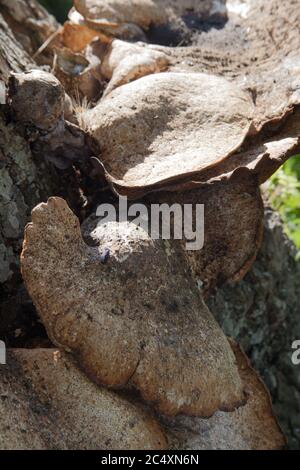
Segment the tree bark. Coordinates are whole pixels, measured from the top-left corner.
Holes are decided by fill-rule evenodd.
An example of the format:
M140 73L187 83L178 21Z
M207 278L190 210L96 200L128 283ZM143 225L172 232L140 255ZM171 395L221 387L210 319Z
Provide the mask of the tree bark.
M293 352L292 342L300 338L300 316L299 303L300 281L300 263L295 261L295 247L283 232L283 228L278 215L268 207L265 211L265 224L263 244L258 257L252 269L242 281L237 284L227 285L217 291L215 295L209 299L208 305L216 317L225 333L233 338L242 345L256 370L259 371L271 393L275 411L291 448L299 449L300 443L300 367L292 364L291 357Z
M300 267L294 258L293 247L284 235L280 221L275 213L267 208L265 216L265 233L263 245L255 265L245 279L237 284L225 286L209 299L209 306L226 333L241 343L251 359L255 368L260 371L271 392L277 415L289 440L290 448L300 448L300 383L299 368L291 363L292 341L300 338L300 312L298 306ZM41 338L47 343L45 332L37 320L31 303L22 284L19 268L19 257L25 224L29 221L31 209L37 204L53 195L62 195L62 180L57 172L41 158L33 157L29 145L23 137L18 134L18 128L7 117L4 105L0 112L0 338L12 346L33 346L35 339L41 346ZM0 37L0 92L6 82L11 71L18 72L38 66L31 56L56 29L58 25L37 3L23 0L0 0ZM21 15L16 17L13 13L13 3ZM24 21L30 14L34 21Z
M36 319L34 312L28 306L29 299L22 285L19 269L19 257L23 239L24 227L29 220L31 211L34 206L54 194L61 195L64 185L61 180L61 175L51 165L47 164L42 154L34 157L27 141L19 133L18 127L10 120L5 103L5 90L10 72L20 72L39 67L28 53L37 48L46 38L47 34L57 27L55 20L35 1L18 0L13 2L1 0L0 5L0 116L0 338L10 342L15 336L17 331L26 325L25 330L35 329ZM24 45L17 40L21 38L25 41L25 30L28 38L35 38L34 46L27 45L28 52L24 49ZM13 22L12 9L17 13ZM43 333L42 327L38 327L36 331ZM23 19L31 14L27 20ZM11 29L10 24L15 30Z

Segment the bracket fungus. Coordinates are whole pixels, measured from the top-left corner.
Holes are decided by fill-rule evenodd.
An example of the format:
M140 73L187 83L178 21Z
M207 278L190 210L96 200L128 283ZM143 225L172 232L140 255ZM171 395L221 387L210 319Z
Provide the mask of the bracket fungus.
M21 262L23 278L51 339L58 345L73 353L81 366L95 382L114 388L135 387L147 402L153 403L160 412L174 416L180 412L208 417L218 409L231 410L243 402L244 396L234 357L226 338L201 299L195 283L189 274L189 269L180 250L172 255L172 247L166 248L161 240L153 241L142 229L138 230L134 224L122 223L113 223L107 228L100 226L98 234L100 247L89 247L83 242L78 220L61 198L50 198L48 203L37 206L32 213L32 224L27 225ZM101 252L105 247L110 250L109 260L105 265L101 261Z
M86 135L80 127L65 120L64 113L66 102L66 97L64 89L58 79L51 74L40 70L33 70L23 73L15 73L10 75L8 85L9 85L8 92L9 104L15 119L19 124L31 144L32 151L39 155L43 154L45 158L53 163L59 168L66 168L72 164L75 160L84 160L93 154Z
M10 349L8 353L8 362L6 366L1 366L0 394L7 399L0 400L1 422L0 449L55 449L74 450L123 449L127 450L148 449L165 449L168 443L161 428L154 418L140 406L131 403L114 392L99 388L89 380L73 363L72 359L53 349Z
M247 168L241 168L234 171L228 179L224 178L211 184L202 185L196 182L191 182L192 189L187 188L170 191L156 192L147 196L147 202L152 203L167 204L172 208L174 204L180 204L183 208L185 204L190 204L193 209L193 221L196 221L195 209L197 204L203 204L205 213L204 222L204 235L203 248L196 250L184 250L186 241L185 237L177 242L181 244L187 261L205 296L209 295L217 286L227 281L237 281L243 278L250 268L255 259L262 240L263 222L263 204L256 177L252 175Z
M186 47L158 47L169 58L169 70L176 72L204 72L226 77L248 93L253 101L255 108L252 132L258 132L267 123L280 121L300 103L299 86L299 37L286 18L293 18L295 25L299 19L299 9L297 3L286 0L273 0L266 3L262 0L248 1L246 14L237 14L233 2L195 1L171 0L145 1L145 7L133 0L127 0L125 4L114 0L101 1L97 0L84 1L78 0L75 4L77 15L81 13L84 26L88 23L92 31L96 22L115 25L115 29L126 22L146 29L157 26L159 30L149 35L150 42L160 45L159 38L169 35L165 25L174 24L176 17L179 22L178 41L171 45L180 46L181 42L186 42ZM208 25L217 26L210 31L201 27L209 17ZM189 39L180 37L182 27L187 29ZM114 28L109 32L114 37Z
M163 422L167 427L167 433L171 447L179 449L198 450L274 450L283 449L286 445L286 441L278 424L273 412L269 393L261 379L253 369L247 357L240 347L231 340L231 345L236 357L241 377L245 386L247 397L247 403L232 412L217 412L209 419L181 416L174 418L164 418Z
M269 2L248 0L246 9L237 10L233 1L217 0L75 0L68 21L60 29L54 21L40 33L50 32L39 59L44 66L54 54L53 75L39 68L21 73L17 63L23 48L11 52L13 66L3 65L1 77L6 83L10 68L15 71L8 80L8 109L18 128L26 136L34 153L65 169L79 160L78 190L84 192L80 185L81 170L98 164L102 179L116 195L126 196L132 201L142 198L145 204L192 205L205 204L204 247L200 250L185 251L185 240L152 239L147 231L126 219L94 227L88 218L82 225L62 198L53 197L33 209L31 222L26 228L21 261L23 279L52 342L64 352L53 357L53 350L15 351L10 353L14 363L6 372L16 386L19 371L29 380L38 406L50 406L46 424L50 438L38 431L36 414L21 409L19 418L32 424L34 447L56 447L59 437L52 428L54 418L59 417L65 439L61 446L84 448L224 448L269 449L282 448L285 443L272 411L268 393L241 350L222 332L203 300L221 283L240 280L249 269L257 254L262 238L263 205L259 187L287 158L300 151L299 36L286 17L300 18L298 2L274 0ZM72 114L72 100L78 95L89 104L78 111L78 122ZM14 10L7 0L0 0L10 21ZM24 55L24 69L31 69L31 56ZM24 383L20 381L25 404L28 397ZM19 415L2 408L10 420ZM89 184L98 171L94 167L94 173L86 173ZM97 193L88 208L99 203ZM8 433L0 443L2 447L7 446ZM18 6L26 2L18 0L15 7L18 14ZM93 199L94 180L89 193ZM29 447L26 438L21 446Z
M82 19L89 27L102 29L123 38L128 38L128 32L131 31L131 37L145 35L145 41L148 38L159 41L169 42L175 46L179 43L189 41L198 25L202 26L206 19L212 27L222 25L227 19L225 4L225 0L187 0L183 1L173 0L101 0L74 0L76 15L81 15Z
M110 181L116 184L130 189L164 184L184 175L191 178L207 168L215 165L232 154L243 142L249 131L251 125L253 108L248 96L225 79L207 74L163 73L146 76L126 85L121 86L108 95L93 109L85 113L84 121L87 128L93 137L99 144L101 151L101 160L105 167Z
M168 63L168 57L162 52L157 50L153 47L147 45L141 42L134 44L115 39L103 49L103 43L101 40L97 43L92 44L94 54L101 59L101 75L110 82L105 90L104 96L108 94L116 88L122 85L130 82L144 76L164 71L167 67Z
M124 23L132 23L144 28L149 27L151 23L161 23L163 15L163 13L156 2L152 0L142 0L142 2L134 0L105 0L100 2L96 0L74 0L74 5L77 11L88 21L101 22L116 25Z

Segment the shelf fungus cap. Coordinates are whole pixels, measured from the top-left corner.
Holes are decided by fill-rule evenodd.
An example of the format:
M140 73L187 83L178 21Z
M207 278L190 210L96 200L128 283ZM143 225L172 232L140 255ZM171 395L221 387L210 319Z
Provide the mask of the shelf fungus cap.
M102 21L113 24L132 23L144 28L148 28L151 23L158 24L162 23L165 18L165 13L157 2L153 0L144 0L140 1L132 0L74 0L74 5L77 11L86 19Z
M32 71L21 73L11 73L9 80L8 94L11 107L16 119L21 123L26 124L33 125L38 128L44 130L50 130L56 125L58 120L63 116L65 99L65 95L64 88L56 77L50 73L39 70L30 70Z
M245 388L247 396L246 404L231 412L218 412L208 419L179 416L174 419L165 419L164 423L167 427L171 447L180 449L195 450L280 450L286 446L286 440L279 426L273 411L270 395L262 380L252 367L248 358L237 344L231 341L232 348L234 352Z
M141 449L166 449L167 441L161 428L151 414L112 391L101 388L91 382L76 366L70 357L54 349L8 349L7 366L1 366L0 393L8 393L7 400L0 400L1 418L3 428L0 439L0 448L27 449L95 450L104 449L136 450Z
M169 63L167 55L152 46L141 42L135 44L120 40L115 39L105 48L102 47L103 42L99 40L99 44L95 43L93 45L94 54L99 56L101 60L101 72L104 79L109 80L104 96L107 95L116 88L122 85L133 81L144 76L165 71ZM98 54L97 50L101 51Z
M230 156L243 142L251 127L253 107L248 95L241 91L233 84L223 78L203 73L188 74L184 73L163 72L146 76L118 88L109 94L93 109L86 112L84 118L85 124L101 148L101 159L106 169L108 178L114 184L129 192L136 188L158 186L185 176L191 177L210 167L214 166Z
M214 289L228 281L235 282L241 280L250 269L255 260L262 241L263 227L263 203L256 176L247 168L237 168L230 177L217 180L210 184L203 184L191 181L186 187L181 188L179 183L175 188L167 187L168 191L162 191L149 194L146 199L151 204L167 204L167 207L171 207L175 204L179 204L184 214L186 210L185 207L191 206L193 228L202 221L197 213L201 204L204 212L203 223L204 227L203 236L203 246L199 249L186 250L185 246L188 240L184 237L180 240L173 240L181 245L185 256L195 278L206 298Z
M71 211L64 200L57 198L50 198L47 204L41 204L32 211L32 223L27 226L21 262L23 278L50 337L55 344L72 353L88 376L97 383L113 388L136 388L146 402L151 403L162 413L169 415L183 413L201 416L210 416L218 409L231 410L243 403L245 398L234 355L226 338L202 300L181 250L176 251L172 244L159 240L152 240L142 228L128 222L110 222L108 226L100 225L97 229L98 246L89 246L83 241L78 220Z

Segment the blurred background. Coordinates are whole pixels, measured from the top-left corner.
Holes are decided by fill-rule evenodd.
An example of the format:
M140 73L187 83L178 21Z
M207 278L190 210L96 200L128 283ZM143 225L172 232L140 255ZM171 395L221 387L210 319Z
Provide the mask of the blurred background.
M67 17L67 14L71 7L74 1L70 0L39 0L41 4L47 8L51 13L55 15L59 22L64 22Z
M300 154L290 159L272 178L267 184L267 190L269 193L269 198L272 206L279 212L284 223L286 233L294 242L298 250L297 257L300 261ZM40 3L46 7L60 22L64 22L67 18L67 14L73 3L72 0L40 0Z

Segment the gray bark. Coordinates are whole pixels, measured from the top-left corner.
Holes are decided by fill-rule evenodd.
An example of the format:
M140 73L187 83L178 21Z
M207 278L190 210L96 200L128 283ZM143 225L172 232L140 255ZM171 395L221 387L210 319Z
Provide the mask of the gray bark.
M275 408L291 448L300 448L300 366L294 366L291 361L291 343L296 339L300 339L300 313L298 300L300 289L300 265L295 262L293 247L284 235L279 219L272 211L266 210L264 242L258 258L251 271L244 280L235 285L226 285L209 299L209 306L227 334L240 342L250 357L255 368L260 372L271 392ZM31 209L38 203L47 199L49 195L59 194L60 180L43 159L34 159L29 146L25 139L18 134L18 130L14 124L7 122L3 108L0 112L0 338L9 340L10 345L27 345L23 336L26 329L33 339L37 335L36 320L25 291L22 286L19 271L19 254L22 243L24 227L29 219ZM17 39L5 20L0 13L0 87L6 81L10 71L22 71L32 67L33 61ZM21 330L21 343L12 341L19 336ZM0 12L4 4L9 5L9 2L0 1ZM37 47L31 45L26 49L30 52ZM12 16L6 10L7 20ZM24 38L23 32L19 32L19 38ZM28 316L28 308L32 314Z
M19 257L23 239L24 227L30 219L31 209L40 202L55 194L61 194L59 176L45 161L42 154L40 158L34 158L28 143L18 132L19 130L16 125L10 122L6 113L7 109L4 103L5 89L10 71L19 72L38 67L19 41L1 13L5 14L5 18L9 18L9 10L14 7L20 13L25 4L29 8L34 9L37 16L40 9L37 3L20 0L13 2L0 0L0 83L1 87L0 114L0 338L6 340L10 331L14 332L22 323L20 316L26 316L27 312L23 312L23 303L27 303L28 299L22 285L19 270ZM46 13L41 10L42 14L40 23L45 31L47 23ZM27 23L29 34L32 27L37 28L38 23L34 20ZM20 37L20 26L22 18L17 15L20 21L14 23ZM22 25L22 32L26 29L26 21ZM30 327L30 317L28 322L28 330ZM42 33L39 42L44 38ZM48 21L53 25L52 19ZM22 14L27 14L25 9Z
M299 303L300 281L300 263L295 261L295 248L285 235L278 215L267 207L265 214L265 227L263 244L258 257L252 269L247 275L244 280L234 285L227 285L217 291L215 295L209 299L209 306L227 335L232 337L241 344L250 358L254 367L260 373L271 393L275 411L291 448L300 448L300 366L293 365L291 359L293 351L291 346L294 340L300 339L300 314Z
M33 206L53 193L54 185L44 161L34 161L30 148L25 139L18 135L18 129L12 123L8 123L5 113L5 105L1 105L0 114L0 236L0 285L12 280L14 273L18 268L18 258L23 236L24 227L28 220ZM18 41L4 18L0 13L0 82L6 86L10 72L24 71L37 66ZM7 2L0 1L0 12L7 13L8 7L6 7ZM24 3L19 1L13 6L18 7L19 3Z

